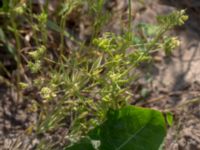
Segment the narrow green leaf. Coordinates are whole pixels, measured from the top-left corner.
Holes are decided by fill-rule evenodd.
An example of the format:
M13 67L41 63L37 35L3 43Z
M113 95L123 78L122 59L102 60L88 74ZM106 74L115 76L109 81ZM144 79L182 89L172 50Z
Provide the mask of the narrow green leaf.
M1 27L0 29L0 41L5 42L6 42L6 38L4 33Z
M173 114L169 112L167 112L166 115L166 120L169 126L172 126L173 124Z
M63 31L61 27L57 24L54 22L50 20L48 20L47 23L47 27L52 30L60 33L63 32L65 33L63 33L64 35L64 36L75 42L77 44L81 45L81 42L76 39L69 33L65 30L66 31Z

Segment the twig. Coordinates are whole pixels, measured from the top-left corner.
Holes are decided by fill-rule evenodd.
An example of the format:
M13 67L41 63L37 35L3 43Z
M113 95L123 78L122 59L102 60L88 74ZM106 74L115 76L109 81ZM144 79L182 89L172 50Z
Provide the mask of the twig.
M174 111L174 110L184 107L186 105L188 105L196 103L200 103L200 96L195 98L194 99L188 100L187 101L180 104L172 108L165 109L164 113L165 112Z

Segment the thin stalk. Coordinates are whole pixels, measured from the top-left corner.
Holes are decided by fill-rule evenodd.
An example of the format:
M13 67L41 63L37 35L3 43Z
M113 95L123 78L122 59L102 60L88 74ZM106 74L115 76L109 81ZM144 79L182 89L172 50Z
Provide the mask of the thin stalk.
M34 23L35 24L33 20L33 15L34 17L32 10L33 9L32 6L32 2L30 1L29 0L28 5L29 8L28 15L30 19L29 21L27 18L27 22L31 25L33 33L33 36L32 36L35 42L36 47L39 47L40 43L39 45L39 39L37 37L37 32L34 27Z
M19 32L18 32L16 23L15 22L15 14L11 14L11 25L12 25L15 38L16 42L16 53L17 69L17 79L16 77L17 83L17 87L16 85L17 89L17 100L20 100L21 97L19 84L21 79L20 80L21 65L20 51L21 47Z
M131 29L132 15L132 5L131 0L129 0L128 3L128 9L129 13L128 20L128 28L130 34L132 30Z
M41 25L43 27L42 30L42 31L43 45L47 46L48 35L47 30L47 22L45 22L45 26ZM49 0L46 0L45 5L43 9L43 11L46 15L47 14L48 17L48 12Z
M0 60L0 68L2 68L2 69L6 74L9 78L11 78L11 74L9 72Z
M164 112L171 112L175 110L177 110L184 107L185 106L197 103L197 105L200 101L200 97L199 96L195 98L184 102L172 108L167 108L169 109L164 110Z
M63 17L62 15L61 21L60 25L61 23L61 32L60 36L61 38L61 42L59 47L60 53L60 60L62 60L62 56L64 55L64 50L63 52L64 46L64 39L65 33L64 35L65 31L66 24L67 14L69 13L65 13Z

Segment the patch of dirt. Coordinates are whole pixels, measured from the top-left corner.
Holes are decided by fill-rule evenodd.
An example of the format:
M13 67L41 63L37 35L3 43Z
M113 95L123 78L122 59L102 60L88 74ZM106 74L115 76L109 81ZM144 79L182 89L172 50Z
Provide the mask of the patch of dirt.
M28 113L27 109L31 106L30 102L25 100L26 101L16 101L16 92L12 88L8 88L5 84L0 84L0 134L0 148L3 150L7 150L30 149L33 145L31 144L33 140L32 139L30 135L28 136L24 134L24 131L32 124L30 123L35 123L37 115L33 113Z
M152 81L147 88L152 89L151 94L146 102L139 104L140 105L146 106L158 109L163 111L166 110L171 110L174 114L174 125L170 129L167 136L165 143L165 150L200 150L200 71L199 67L200 63L200 46L199 42L200 38L200 29L199 31L200 20L199 13L200 3L198 0L184 1L179 0L175 1L167 0L160 0L160 4L155 1L148 5L144 12L136 18L137 22L143 21L147 23L155 23L155 19L157 15L164 14L178 8L187 8L187 13L190 19L186 23L183 27L178 28L171 33L173 35L178 37L181 41L181 45L178 49L173 52L172 56L168 57L161 53L157 57L155 63L146 68L142 68L142 72L150 71L153 75ZM141 84L144 84L144 81L141 81Z

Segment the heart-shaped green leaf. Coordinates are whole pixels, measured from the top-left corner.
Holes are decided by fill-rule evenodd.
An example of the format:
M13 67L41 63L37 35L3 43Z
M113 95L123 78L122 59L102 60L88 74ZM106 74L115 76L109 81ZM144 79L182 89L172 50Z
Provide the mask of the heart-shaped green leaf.
M100 141L100 145L98 150L158 150L163 141L166 134L166 125L164 117L162 113L158 111L150 109L132 106L128 106L123 108L119 110L110 110L107 115L107 119L104 123L97 127L89 133L90 140L96 140ZM66 149L69 150L75 150L73 149Z

